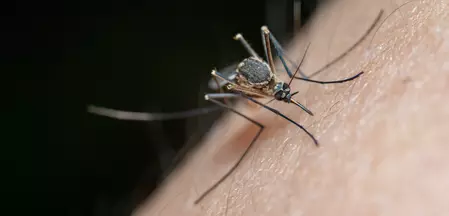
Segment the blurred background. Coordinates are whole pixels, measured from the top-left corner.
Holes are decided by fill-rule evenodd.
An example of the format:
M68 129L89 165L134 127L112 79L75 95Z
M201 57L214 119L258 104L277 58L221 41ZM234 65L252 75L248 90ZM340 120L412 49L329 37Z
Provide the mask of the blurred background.
M16 105L10 108L16 114L9 128L16 129L21 133L11 133L11 142L5 142L3 159L17 178L5 178L9 200L15 203L11 206L17 216L23 211L30 211L35 214L39 210L60 215L129 215L134 208L151 193L170 171L180 149L187 144L194 146L222 113L216 112L198 117L166 121L138 122L119 120L87 113L86 106L90 104L122 110L141 112L174 112L212 105L204 100L204 93L211 92L207 85L212 67L223 68L248 56L240 43L231 38L240 31L258 53L262 54L260 27L266 24L284 45L301 26L305 24L322 1L317 0L175 1L136 1L112 0L48 1L16 1L2 7L4 16L3 23L2 63L4 75L12 74L16 76L15 91Z

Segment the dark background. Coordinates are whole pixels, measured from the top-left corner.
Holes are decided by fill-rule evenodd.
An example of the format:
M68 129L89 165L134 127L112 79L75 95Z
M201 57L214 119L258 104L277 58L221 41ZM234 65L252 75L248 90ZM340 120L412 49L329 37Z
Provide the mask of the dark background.
M163 173L169 173L173 159L179 149L186 143L197 143L221 112L216 112L197 118L151 122L133 122L116 120L86 113L86 105L91 104L124 110L144 112L172 112L208 106L203 99L204 93L212 91L207 88L211 68L221 68L247 57L246 51L232 37L240 31L253 46L257 52L262 53L260 26L267 24L281 42L289 41L293 33L293 0L239 1L158 1L114 0L47 1L19 1L3 6L1 59L4 84L7 85L8 76L14 75L14 106L4 105L16 115L3 125L13 130L4 143L3 160L15 178L5 175L6 197L13 205L8 205L16 216L24 212L38 215L40 211L60 215L129 215L135 206L148 196L163 179ZM317 6L317 1L302 1L302 24L306 21Z

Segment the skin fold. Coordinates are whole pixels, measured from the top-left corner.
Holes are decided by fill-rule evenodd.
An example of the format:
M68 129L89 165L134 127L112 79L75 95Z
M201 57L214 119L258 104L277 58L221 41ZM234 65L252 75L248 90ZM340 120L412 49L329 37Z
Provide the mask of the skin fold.
M311 74L336 57L357 41L369 27L380 10L385 10L373 33L345 57L313 78L320 80L332 80L345 78L362 71L366 72L353 82L331 85L320 85L296 80L291 84L292 91L300 91L293 97L314 112L315 116L310 116L292 104L273 101L270 105L304 126L319 140L320 147L315 147L311 139L299 128L266 110L242 102L236 108L265 125L265 129L252 150L237 170L214 191L196 206L194 200L224 174L241 155L258 129L255 125L235 114L229 113L214 126L202 144L168 179L160 189L134 212L134 216L155 215L341 215L449 215L449 155L449 0L432 0L412 1L395 10L408 1L396 0L334 0L324 7L316 14L311 24L302 29L288 47L288 55L293 59L300 59L307 44L312 43L302 68L306 74ZM289 80L278 63L278 73L281 79ZM259 31L257 26L252 30Z

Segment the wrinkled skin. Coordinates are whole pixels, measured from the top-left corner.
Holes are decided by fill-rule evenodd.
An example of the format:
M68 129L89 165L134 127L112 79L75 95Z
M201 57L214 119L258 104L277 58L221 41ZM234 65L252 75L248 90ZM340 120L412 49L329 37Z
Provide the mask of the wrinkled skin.
M449 215L449 131L449 0L426 0L409 3L386 19L389 14L405 1L377 0L348 0L333 2L318 13L312 24L299 34L288 48L290 57L299 60L307 43L312 42L302 70L309 74L320 68L353 44L369 26L381 8L385 11L376 34L372 33L366 40L346 57L318 75L313 79L328 80L346 78L360 71L366 72L358 79L349 83L323 86L297 80L291 84L292 91L301 91L293 97L315 112L315 116L309 116L294 105L275 101L272 106L305 126L319 140L321 147L317 148L303 131L266 110L241 103L238 108L264 124L266 128L248 156L238 169L222 184L197 205L193 204L194 200L228 170L244 151L258 128L239 116L230 113L214 126L201 147L172 175L163 187L136 210L133 215L304 215L312 216L357 215L434 215ZM287 80L286 74L278 70L282 79Z

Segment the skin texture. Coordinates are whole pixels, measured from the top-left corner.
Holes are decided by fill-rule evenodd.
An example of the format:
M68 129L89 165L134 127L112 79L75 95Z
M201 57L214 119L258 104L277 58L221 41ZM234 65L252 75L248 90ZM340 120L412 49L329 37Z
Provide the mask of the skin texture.
M414 1L405 5L388 17L387 16L406 1L382 0L347 0L332 2L318 12L312 24L299 34L288 48L290 57L299 60L307 44L312 42L302 69L305 73L311 74L351 46L367 29L381 9L386 10L376 31L372 34L345 58L313 78L321 80L329 80L345 78L360 71L366 72L359 79L349 83L323 86L297 80L292 83L292 91L301 91L295 98L314 112L316 116L309 116L294 105L275 101L271 105L304 126L316 136L322 147L317 148L306 134L292 124L266 110L242 103L238 106L239 110L264 124L266 128L244 162L229 178L197 205L193 204L194 200L224 174L240 156L256 132L258 128L237 115L230 113L217 123L203 143L151 198L144 202L133 214L137 216L152 215L368 215L449 215L448 195L449 185L449 0L432 0ZM278 70L281 78L287 81L287 77L282 70Z

